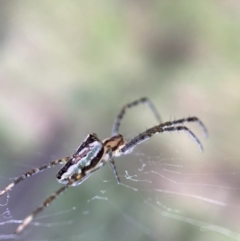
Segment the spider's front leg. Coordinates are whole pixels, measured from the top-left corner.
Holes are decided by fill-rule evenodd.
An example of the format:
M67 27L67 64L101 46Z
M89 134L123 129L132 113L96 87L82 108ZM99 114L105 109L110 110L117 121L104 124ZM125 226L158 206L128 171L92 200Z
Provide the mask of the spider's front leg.
M146 104L146 105L151 111L155 117L158 123L161 123L161 119L159 114L157 110L151 101L146 97L141 97L143 98L138 99L123 106L118 115L114 123L112 131L112 136L116 135L118 134L120 125L123 118L125 114L126 110L139 105L140 104Z
M124 153L122 154L127 154L132 151L134 147L145 141L150 138L154 135L156 134L170 132L177 132L179 131L187 133L194 141L198 146L201 152L203 151L203 147L200 141L191 130L190 130L185 126L166 126L165 123L162 123L162 124L155 126L149 129L135 137L127 143L121 147L120 152Z
M184 118L172 121L165 122L160 125L164 128L166 127L179 126L186 124L184 123L189 123L193 122L194 124L194 122L198 124L202 130L206 139L208 137L208 133L207 129L203 123L198 117L193 116L185 118Z

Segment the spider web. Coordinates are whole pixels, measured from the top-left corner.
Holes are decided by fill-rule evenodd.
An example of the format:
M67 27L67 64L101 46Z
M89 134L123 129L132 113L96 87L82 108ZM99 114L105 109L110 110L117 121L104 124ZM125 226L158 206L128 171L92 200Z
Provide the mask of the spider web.
M53 177L59 168L54 168L46 174L40 174L23 182L32 182L38 187L30 191L20 204L20 208L16 199L21 193L20 188L16 187L1 199L0 205L0 240L30 240L34 241L53 240L169 240L186 240L186 236L190 240L240 240L239 219L239 184L238 179L239 171L226 160L204 161L202 164L202 159L207 158L196 152L196 158L190 161L181 158L181 152L177 149L170 158L165 154L157 155L159 149L151 148L151 141L144 145L145 150L138 148L130 155L118 158L116 162L122 184L118 186L109 166L102 168L81 185L71 188L35 219L20 236L11 235L17 225L33 210L47 197L39 195L39 200L31 199L37 192L48 175ZM1 173L1 179L5 183L9 178ZM51 189L55 190L59 188L59 184L55 183ZM218 165L224 161L226 166ZM23 189L25 184L20 184Z

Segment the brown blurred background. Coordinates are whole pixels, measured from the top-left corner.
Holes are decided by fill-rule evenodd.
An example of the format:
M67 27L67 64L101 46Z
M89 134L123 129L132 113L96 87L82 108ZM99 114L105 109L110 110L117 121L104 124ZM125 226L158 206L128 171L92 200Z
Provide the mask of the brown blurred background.
M240 240L239 211L239 190L240 162L239 157L240 107L240 3L234 0L224 1L187 1L183 0L157 1L57 1L1 0L0 5L0 189L6 186L12 178L18 176L32 168L70 154L83 140L88 133L96 132L101 139L109 136L116 115L123 105L142 96L148 96L159 110L164 121L192 115L198 116L206 125L210 134L209 139L205 141L199 128L193 124L189 125L203 143L205 151L202 155L192 140L182 133L158 136L138 147L132 155L119 158L116 162L123 183L137 189L137 193L129 188L117 185L109 167L105 167L80 186L70 189L36 219L41 225L49 223L50 227L30 226L19 240L190 240ZM0 209L2 214L9 209L10 213L1 216L0 222L22 219L55 190L60 187L55 178L58 167L31 178L12 190L7 205ZM119 131L128 139L156 123L149 110L141 106L127 113ZM182 211L179 215L220 227L220 231L211 231L199 228L204 224L194 225L163 216L164 206ZM10 234L17 224L5 224L0 226L0 234ZM214 199L227 205L222 205L190 197L192 195ZM177 195L160 193L159 189L182 193ZM126 179L126 170L129 175L136 175L137 182ZM64 225L54 223L69 220L73 223ZM138 170L146 163L145 174ZM7 196L1 198L1 205L7 201ZM62 214L73 207L77 209ZM178 163L182 168L172 167ZM103 196L108 200L98 200ZM223 234L227 229L229 234ZM163 163L171 165L166 167Z

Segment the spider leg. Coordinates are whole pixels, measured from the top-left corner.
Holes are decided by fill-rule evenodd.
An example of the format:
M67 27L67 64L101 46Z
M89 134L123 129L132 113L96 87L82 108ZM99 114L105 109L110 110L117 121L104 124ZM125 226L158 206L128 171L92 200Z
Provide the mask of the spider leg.
M69 157L64 157L64 158L57 160L51 162L47 164L37 168L31 170L27 172L21 176L17 178L14 182L11 183L1 191L0 192L0 196L1 196L8 191L13 187L25 179L45 170L45 169L50 168L58 164L65 164L67 161Z
M121 110L117 116L117 117L114 123L112 131L112 136L117 135L118 133L121 122L126 111L126 109L136 106L143 103L147 105L154 115L159 124L160 122L161 124L161 119L159 114L157 110L151 101L146 97L143 97L139 99L127 104L123 106Z
M61 194L68 188L76 183L80 181L80 183L79 184L83 182L94 172L99 169L104 165L106 164L106 161L103 160L101 165L100 165L93 169L88 171L89 172L78 173L80 174L77 173L72 176L67 184L59 189L51 195L36 209L28 216L27 216L17 228L14 233L17 234L18 234L27 226L31 223L35 216L47 207Z
M175 126L180 125L186 123L192 122L196 122L201 128L205 136L206 139L208 137L208 133L207 129L203 123L199 118L195 117L187 117L189 118L184 118L172 121L162 123L161 126L161 127L170 126Z
M84 179L88 177L88 176L83 177L81 174L75 174L69 181L67 184L59 189L51 195L36 209L28 216L27 216L17 228L14 233L17 234L19 234L25 227L29 225L37 214L41 212L44 208L48 206L61 194L75 182L80 181L78 180L83 179L84 182Z
M111 167L116 179L118 184L119 184L121 183L120 178L117 171L115 163L112 152L112 150L109 146L107 153L108 154L109 154L110 163Z
M182 131L187 133L195 142L198 146L201 152L202 150L203 152L203 148L201 143L194 133L186 127L184 126L164 126L164 124L160 124L149 129L135 137L123 146L120 151L126 154L132 151L133 148L143 142L150 138L155 134L163 133L168 132Z

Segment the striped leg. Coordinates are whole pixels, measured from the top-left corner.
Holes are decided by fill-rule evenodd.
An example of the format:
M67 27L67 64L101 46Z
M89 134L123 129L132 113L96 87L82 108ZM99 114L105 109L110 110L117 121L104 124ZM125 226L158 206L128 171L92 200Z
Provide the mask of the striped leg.
M119 184L121 183L120 178L117 171L114 159L112 153L112 149L110 148L109 147L108 152L110 160L110 164L113 172L117 181L118 185Z
M15 234L19 234L25 227L29 225L35 216L51 203L53 201L62 193L69 187L70 187L73 182L74 181L70 182L70 180L68 184L64 186L59 189L45 200L42 205L41 205L28 216L24 219L22 223L19 225L15 231Z
M19 234L24 228L30 224L37 214L38 214L48 206L61 194L67 189L71 186L74 186L75 183L79 184L83 182L89 177L91 176L93 172L94 172L107 163L104 160L100 165L93 169L88 171L86 174L85 172L78 174L74 174L66 185L62 187L55 192L50 196L36 209L28 216L27 216L17 228L15 231L15 234Z
M201 152L202 150L203 152L203 148L201 143L194 133L186 127L184 126L167 126L163 125L166 123L162 123L164 124L161 124L151 128L140 134L127 143L122 149L121 147L121 152L127 154L132 151L133 148L143 142L150 138L155 134L163 133L167 132L171 132L182 131L187 133L195 142L198 146Z
M207 129L203 123L199 118L195 117L187 117L189 118L184 118L172 121L162 123L161 126L163 128L173 126L181 125L185 123L194 122L196 122L201 128L206 138L208 137L208 133Z
M31 170L27 172L21 176L17 178L14 182L11 183L1 191L0 192L0 196L1 196L8 191L13 187L25 179L45 170L45 169L50 168L58 164L65 164L67 161L69 157L64 157L64 158L57 160L51 162L47 164L37 168Z
M136 106L143 103L147 105L154 115L158 123L161 123L161 119L159 114L157 110L150 100L146 97L143 97L143 98L136 100L123 106L121 110L117 116L117 117L114 123L112 131L112 136L117 135L118 133L121 122L126 111L126 109Z

